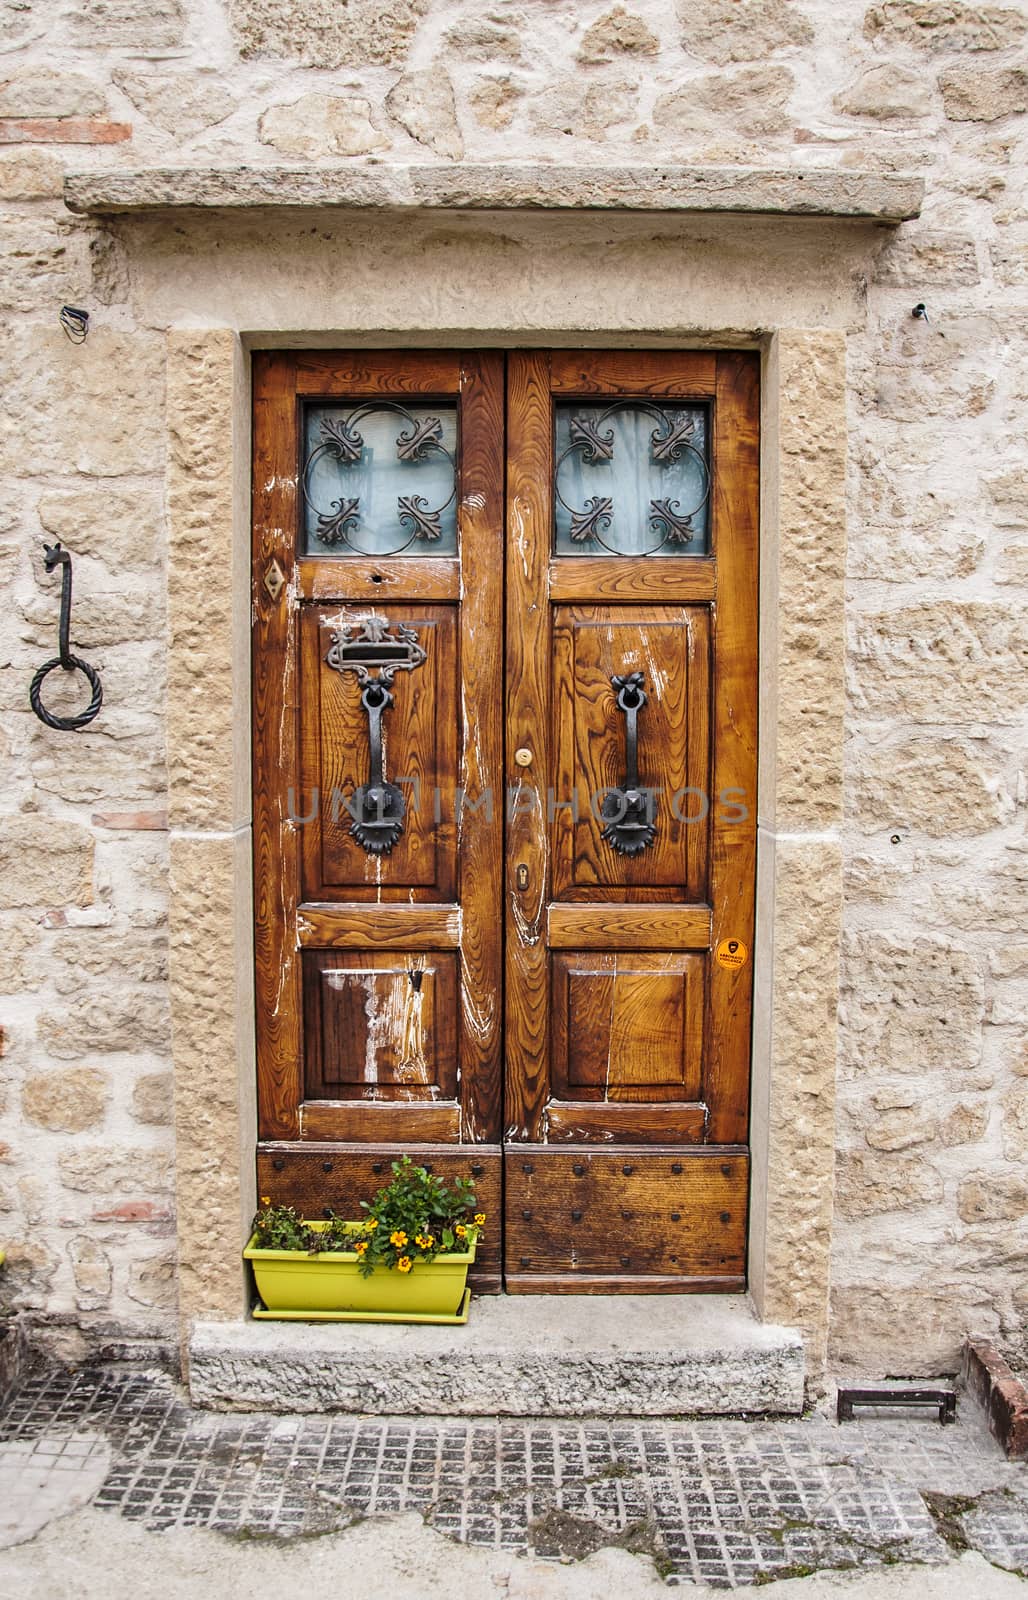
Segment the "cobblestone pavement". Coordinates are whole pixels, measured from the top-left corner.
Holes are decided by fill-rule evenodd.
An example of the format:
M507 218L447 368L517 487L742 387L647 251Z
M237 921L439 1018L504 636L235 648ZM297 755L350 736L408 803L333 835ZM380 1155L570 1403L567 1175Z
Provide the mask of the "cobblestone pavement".
M448 1421L224 1414L195 1411L170 1377L159 1370L110 1367L31 1371L0 1413L0 1545L30 1538L47 1519L87 1503L152 1529L201 1527L236 1536L287 1538L341 1530L369 1515L415 1512L439 1532L468 1545L567 1560L610 1545L649 1554L671 1584L686 1578L731 1588L822 1569L948 1562L955 1550L972 1548L996 1566L1028 1574L1028 1471L1005 1460L967 1401L955 1427L912 1416L837 1424L821 1416L785 1421Z

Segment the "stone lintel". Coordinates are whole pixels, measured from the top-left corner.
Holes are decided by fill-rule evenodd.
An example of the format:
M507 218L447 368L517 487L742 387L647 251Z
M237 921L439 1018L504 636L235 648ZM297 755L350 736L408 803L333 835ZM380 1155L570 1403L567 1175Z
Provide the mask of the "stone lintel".
M540 210L765 214L777 216L822 216L894 224L919 216L925 184L919 178L838 170L811 169L697 168L680 166L592 167L466 164L457 166L389 166L366 163L341 167L158 168L70 173L64 181L65 204L75 213L122 214L184 209L351 209Z
M220 1409L395 1414L400 1393L405 1415L658 1416L757 1413L800 1414L804 1401L804 1345L795 1329L759 1323L743 1296L493 1296L474 1299L468 1324L441 1329L431 1326L348 1323L202 1322L194 1325L189 1352L190 1391L194 1404Z

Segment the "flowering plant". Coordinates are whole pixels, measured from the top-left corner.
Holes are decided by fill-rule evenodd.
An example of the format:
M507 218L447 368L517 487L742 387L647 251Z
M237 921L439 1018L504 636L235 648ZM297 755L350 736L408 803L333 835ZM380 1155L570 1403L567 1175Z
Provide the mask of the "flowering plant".
M378 1265L407 1274L418 1261L430 1261L443 1252L464 1253L473 1246L486 1221L486 1214L478 1209L472 1179L455 1178L452 1188L407 1157L392 1163L393 1179L369 1201L361 1201L361 1209L368 1214L361 1224L330 1215L328 1221L315 1227L300 1217L293 1207L274 1205L264 1196L253 1222L256 1248L307 1252L352 1251L358 1254L360 1275L369 1276Z

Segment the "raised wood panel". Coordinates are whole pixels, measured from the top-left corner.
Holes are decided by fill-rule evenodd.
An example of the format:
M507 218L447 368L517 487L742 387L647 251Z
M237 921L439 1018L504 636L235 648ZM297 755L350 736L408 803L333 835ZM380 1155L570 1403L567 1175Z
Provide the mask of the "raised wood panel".
M559 903L549 905L547 916L547 940L551 948L608 950L622 946L634 950L704 950L710 945L711 913L709 906Z
M663 953L596 953L555 954L552 967L552 1087L557 1099L600 1102L698 1101L701 1096L703 1042L705 958L698 955Z
M684 1104L677 1101L629 1102L619 1101L591 1102L579 1100L565 1101L553 1100L547 1108L547 1134L550 1144L617 1143L640 1145L654 1145L703 1143L706 1131L708 1112L704 1103Z
M382 716L386 779L401 786L405 799L404 829L389 855L372 856L353 839L348 804L369 775L368 717L361 704L361 687L354 673L334 670L325 660L335 631L345 622L360 626L370 614L367 607L303 607L301 653L301 786L295 809L302 822L303 895L307 900L375 899L453 900L457 886L455 801L458 736L457 615L455 607L417 605L375 606L370 613L385 618L394 632L400 621L414 628L428 657L415 671L396 673L392 687L394 702Z
M391 1177L391 1162L407 1154L450 1184L457 1175L474 1179L476 1197L487 1216L470 1279L477 1292L497 1292L500 1286L501 1196L501 1158L498 1146L450 1146L429 1144L385 1143L375 1149L350 1143L329 1142L317 1147L269 1143L257 1146L257 1191L279 1203L293 1205L303 1215L316 1220L332 1212L346 1218L360 1218L360 1200L369 1200Z
M554 694L557 734L553 836L553 896L572 899L581 891L604 890L615 901L623 888L674 889L681 900L705 901L709 821L709 612L702 607L557 607L553 624ZM626 719L618 707L611 677L642 670L647 701L638 714L638 761L640 785L654 791L653 811L657 832L653 845L635 857L622 856L602 836L605 823L600 812L606 792L625 783ZM575 796L578 816L564 802Z
M455 601L460 598L460 561L455 559L406 557L380 558L348 556L337 558L301 558L298 563L298 596L303 601L342 601L366 598L368 602Z
M461 1104L454 1102L428 1103L411 1093L406 1102L400 1099L389 1103L369 1099L360 1101L306 1101L300 1104L299 1139L317 1142L335 1140L372 1145L401 1141L462 1142Z
M649 1147L555 1149L535 1146L510 1153L504 1186L508 1271L515 1275L608 1277L615 1282L642 1276L733 1278L744 1274L749 1160L742 1149L710 1151L701 1148Z
M664 557L630 558L579 556L565 556L552 560L549 570L549 594L553 602L587 603L609 601L646 604L669 603L699 604L712 602L716 592L716 562L704 557Z
M683 399L711 397L715 392L717 356L711 352L590 351L554 350L550 358L550 382L554 394L564 398L574 395L620 395L631 394Z
M306 1056L305 1098L416 1101L455 1098L457 1081L456 1040L457 957L453 952L408 953L306 951L303 956Z
M413 905L391 902L372 906L365 904L313 905L303 903L298 909L297 924L300 946L313 949L363 949L438 950L460 948L463 919L460 905Z
M369 398L378 396L447 397L458 393L461 382L461 352L439 350L371 351L346 353L303 351L295 352L296 392L303 397L342 397Z

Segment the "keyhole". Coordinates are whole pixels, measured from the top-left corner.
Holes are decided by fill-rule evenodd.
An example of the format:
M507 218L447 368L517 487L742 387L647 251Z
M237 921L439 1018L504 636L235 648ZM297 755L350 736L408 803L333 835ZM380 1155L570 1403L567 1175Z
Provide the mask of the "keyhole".
M372 583L376 584L380 584L384 581L383 574L376 573L371 576Z

